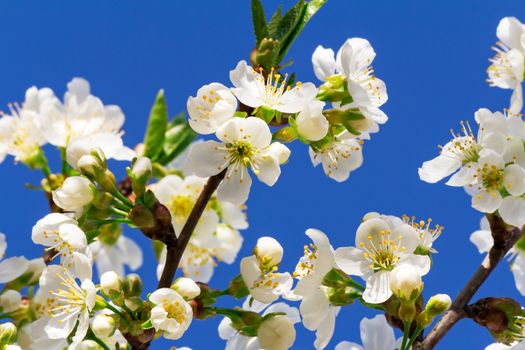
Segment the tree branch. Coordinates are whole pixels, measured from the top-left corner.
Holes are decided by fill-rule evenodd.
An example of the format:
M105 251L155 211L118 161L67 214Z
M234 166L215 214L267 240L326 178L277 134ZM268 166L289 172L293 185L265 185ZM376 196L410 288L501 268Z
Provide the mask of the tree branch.
M220 173L209 178L198 198L186 222L177 239L171 244L167 245L167 254L164 269L158 284L158 288L168 288L171 286L174 276L179 265L180 261L195 228L203 212L211 197L225 176L226 169Z
M420 350L432 350L436 345L457 322L466 316L464 308L495 268L501 261L508 252L525 233L525 227L520 229L511 226L507 226L499 216L495 214L487 215L494 240L494 244L478 269L459 293L449 309L440 320L428 334L421 343L414 344L414 348Z

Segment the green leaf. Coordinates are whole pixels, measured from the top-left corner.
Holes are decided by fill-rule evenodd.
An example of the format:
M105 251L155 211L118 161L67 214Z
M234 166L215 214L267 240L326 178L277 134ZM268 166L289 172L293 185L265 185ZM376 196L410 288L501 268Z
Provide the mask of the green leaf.
M256 47L258 47L261 41L268 36L268 32L266 22L266 18L263 6L260 0L252 0L252 18L256 40Z
M154 104L151 110L146 134L144 140L145 148L144 155L154 161L161 151L163 146L168 122L168 113L163 90L161 89L158 93Z
M246 118L248 114L246 113L248 112L237 111L235 112L234 113L234 117L242 118Z
M304 27L308 22L327 1L328 0L312 0L307 2L303 9L302 15L299 19L297 24L287 37L285 41L282 42L280 52L279 58L279 62L283 60L291 45L296 38L300 33Z
M141 328L145 330L153 328L153 324L152 324L151 320L149 320L147 321L143 323L142 322Z
M178 117L169 124L173 126L165 133L165 139L162 150L156 160L158 164L166 165L179 155L190 145L197 135L188 124L184 115Z
M272 38L276 37L274 35L280 22L282 17L281 14L282 7L280 4L279 6L267 25L267 29L268 35L271 39Z
M305 8L304 0L300 0L298 3L288 10L288 11L280 20L278 25L273 33L272 38L279 40L283 42L285 41L287 37L291 34L294 29L304 15L303 13Z

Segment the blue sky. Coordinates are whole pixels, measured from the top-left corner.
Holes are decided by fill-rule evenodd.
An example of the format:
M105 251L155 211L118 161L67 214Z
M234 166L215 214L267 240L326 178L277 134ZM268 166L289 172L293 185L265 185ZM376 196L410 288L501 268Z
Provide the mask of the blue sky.
M292 144L292 156L277 184L272 188L254 184L248 206L250 228L243 232L246 242L240 256L248 254L258 237L265 235L275 236L286 246L283 267L291 269L302 253L302 245L307 242L304 230L310 227L320 228L329 235L334 247L352 245L360 218L369 211L398 215L407 214L434 220L446 228L436 245L438 250L431 273L425 277L425 296L440 293L456 294L482 259L467 237L479 226L480 214L471 208L469 198L461 189L423 183L418 178L417 169L421 162L437 155L437 145L448 141L450 127L459 130L459 120L473 120L473 114L480 106L495 110L507 107L511 92L489 87L485 81L490 48L496 41L495 32L500 17L523 14L524 4L518 0L410 1L329 0L300 36L288 54L296 61L292 68L302 82L315 80L309 57L318 44L336 49L349 37L365 37L371 42L377 53L374 67L377 75L387 83L389 100L384 109L391 119L364 147L365 163L345 183L339 184L325 177L321 170L312 168L304 145ZM85 77L91 82L94 93L106 102L120 105L127 116L124 140L130 147L141 140L150 106L159 88L165 88L169 109L174 114L184 109L187 97L195 93L200 86L213 81L228 84L228 74L240 59L246 59L253 46L249 1L89 1L66 2L56 0L47 2L13 1L0 3L1 40L4 50L0 58L0 102L3 110L9 102L22 100L26 89L32 85L47 86L62 94L68 81L75 76ZM42 249L30 243L31 226L49 210L42 194L24 189L24 183L38 183L41 177L8 159L1 167L0 231L8 234L8 255L37 256ZM465 319L450 332L437 349L480 349L491 342L489 333ZM183 340L175 343L156 342L152 349L166 349L168 345L189 346L197 350L223 348L216 331L218 320L196 321ZM355 305L341 310L330 350L341 340L359 341L358 324L362 317L374 313ZM501 264L476 296L509 296L524 301L515 289L507 264ZM141 270L150 289L157 283L152 278L155 267L148 243L139 232L127 232L143 245L146 256L145 266ZM222 266L211 281L212 286L224 287L227 279L238 274L238 265ZM300 327L294 349L312 349L313 335ZM277 7L278 1L264 1L269 12ZM286 8L293 2L283 1Z

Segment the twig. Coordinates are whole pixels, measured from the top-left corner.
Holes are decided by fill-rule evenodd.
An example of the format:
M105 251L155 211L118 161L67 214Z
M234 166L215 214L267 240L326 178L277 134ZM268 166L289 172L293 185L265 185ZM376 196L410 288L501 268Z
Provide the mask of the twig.
M195 228L203 212L211 197L225 176L226 170L221 171L223 172L209 178L198 198L188 218L177 239L171 244L167 245L167 254L164 269L158 284L158 288L169 288L173 280L176 271L178 267L183 254Z
M521 230L515 227L507 226L500 217L495 214L486 215L489 221L492 234L494 238L494 244L478 269L456 297L450 308L424 339L422 342L414 344L414 348L420 350L432 350L436 345L457 322L466 316L464 309L467 304L485 281L494 269L501 261L508 252L525 233L525 226Z

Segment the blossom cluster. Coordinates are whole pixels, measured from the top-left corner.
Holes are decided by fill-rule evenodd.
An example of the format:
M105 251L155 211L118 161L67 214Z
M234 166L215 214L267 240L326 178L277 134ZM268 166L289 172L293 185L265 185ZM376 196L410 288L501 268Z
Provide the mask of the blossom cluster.
M122 128L125 118L119 106L105 104L91 93L89 82L81 78L72 79L62 100L49 88L30 87L22 104L13 104L0 118L0 161L8 155L29 167L43 172L41 187L52 211L33 224L31 242L43 247L43 256L30 260L24 257L5 257L7 236L0 234L0 318L11 321L0 324L0 349L56 350L145 349L160 336L178 346L194 321L222 316L217 332L228 350L292 349L300 326L315 333L314 349L328 348L342 307L358 303L382 313L360 321L362 345L344 340L335 346L335 350L409 350L435 318L447 311L453 301L446 293L423 298L424 279L430 272L436 242L444 228L428 220L370 212L363 216L355 230L353 246L333 248L327 235L316 228L305 230L310 241L293 269L284 267L284 247L275 237L261 236L251 252L239 260L239 273L223 288L212 287L214 271L220 263L235 264L243 244L242 230L248 229L247 206L253 173L263 183L274 186L292 151L284 144L297 140L307 145L313 166L321 165L328 177L342 183L363 163L362 144L389 119L380 108L387 101L386 84L375 76L371 65L376 53L366 38L349 38L337 52L318 45L312 56L313 70L321 84L295 82L295 74L286 75L281 61L288 48L280 34L289 25L281 21L297 16L292 33L297 33L323 2L299 2L286 16L274 16L268 23L254 0L254 21L257 46L251 57L251 65L241 60L230 73L231 87L216 82L203 86L187 102L188 118L169 119L164 94L161 89L152 108L144 141L132 149L124 145ZM521 116L525 45L525 27L516 18L504 18L498 27L499 46L488 70L490 85L514 89L510 108L502 113L480 108L475 114L476 132L465 121L437 157L424 163L418 171L421 179L432 184L450 176L446 184L464 188L472 197L472 207L487 215L471 239L481 253L491 252L496 238L488 222L495 218L516 229L525 226L525 123ZM495 325L477 315L470 317L488 329L498 343L486 349L522 348L525 314L520 304L505 298L485 298L482 305L504 321ZM143 286L139 271L145 260L138 233L151 241L156 258L158 287ZM508 252L518 291L525 296L525 244L523 236ZM45 155L49 146L56 146L61 158L60 170L55 171ZM119 182L107 159L128 162ZM244 302L237 308L222 307L221 300L225 295ZM216 139L195 140L197 133L203 137ZM395 328L404 334L397 338Z

